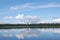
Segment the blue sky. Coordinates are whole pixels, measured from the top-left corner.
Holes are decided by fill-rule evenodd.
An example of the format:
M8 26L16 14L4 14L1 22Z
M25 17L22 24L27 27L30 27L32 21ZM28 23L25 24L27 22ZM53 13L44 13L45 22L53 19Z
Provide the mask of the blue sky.
M12 22L17 22L18 23L20 21L21 22L22 19L21 18L23 18L23 20L26 20L27 19L27 21L34 20L33 18L35 18L35 15L38 22L41 19L41 20L43 20L43 21L48 21L53 19L56 18L56 20L60 22L60 0L0 0L0 19L1 21L0 22L7 22L7 23L10 23L10 22L12 23ZM40 17L40 19L39 18L37 19L37 17ZM22 21L24 23L25 21ZM35 22L36 20L34 21ZM18 20L17 19L18 18ZM29 19L30 18L30 20ZM17 16L18 16L18 17ZM17 18L16 17L17 17ZM24 19L25 18L25 19ZM39 20L38 19L39 19Z

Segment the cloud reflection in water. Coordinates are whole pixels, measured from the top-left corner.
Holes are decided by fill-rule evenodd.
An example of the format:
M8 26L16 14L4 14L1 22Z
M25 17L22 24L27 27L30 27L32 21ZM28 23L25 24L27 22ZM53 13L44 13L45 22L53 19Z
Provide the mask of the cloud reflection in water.
M39 31L36 29L32 29L28 28L30 29L12 29L4 30L0 30L0 33L5 33L1 35L5 37L13 37L14 36L18 38L18 39L22 39L20 38L24 39L25 37L29 38L33 37L37 37L40 36L40 31Z
M36 37L40 37L40 36L44 34L42 33L60 33L60 29L46 29L42 28L44 29L37 28L35 29L26 28L22 29L9 29L5 30L7 29L3 30L5 29L0 29L0 35L4 37L15 37L19 39L23 39L27 37L28 38Z

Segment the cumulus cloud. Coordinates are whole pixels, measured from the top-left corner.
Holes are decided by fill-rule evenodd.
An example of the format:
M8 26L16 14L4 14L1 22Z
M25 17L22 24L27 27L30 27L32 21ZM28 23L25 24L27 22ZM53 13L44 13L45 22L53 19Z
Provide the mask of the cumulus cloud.
M30 15L26 16L23 14L18 14L16 17L17 20L19 20L24 23L37 23L41 21L40 17L38 16L32 16Z
M16 19L20 19L23 20L24 18L24 14L18 14L16 17Z
M44 21L46 20L44 20L39 23L60 23L60 18L58 17L56 18L55 18L48 20Z
M11 21L12 19L17 20L11 23L16 23L25 24L29 24L33 23L31 24L43 23L60 23L60 18L55 18L48 20L41 20L43 19L39 16L26 15L22 14L18 14L14 17L12 16L5 16L4 19L9 20ZM3 23L8 23L10 21L4 21ZM0 22L1 23L3 22Z
M60 23L60 18L56 18L52 20L54 23Z
M60 7L60 4L56 3L50 3L44 4L32 3L25 3L27 4L23 4L10 7L10 9L15 10L28 10L26 11L31 10L33 10L41 8L45 8L56 7Z
M60 18L55 18L51 19L45 22L46 23L60 23Z
M4 21L4 23L8 23L13 20L17 20L15 21L13 21L12 24L15 23L19 23L24 24L29 23L27 24L33 23L37 23L41 21L41 18L38 16L27 15L21 14L17 14L19 15L14 16L16 17L12 16L6 16L2 18L6 21ZM6 19L7 20L5 20L5 19Z

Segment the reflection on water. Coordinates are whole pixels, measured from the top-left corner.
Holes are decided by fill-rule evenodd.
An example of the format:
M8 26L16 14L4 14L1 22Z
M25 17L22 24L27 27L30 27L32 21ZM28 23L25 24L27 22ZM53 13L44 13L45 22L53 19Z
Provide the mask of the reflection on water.
M44 29L43 27L43 29L37 28L31 28L33 29L28 28L25 28L21 29L0 29L0 40L21 40L19 39L24 40L60 40L60 28L55 28L53 29L51 28L47 29L49 28Z

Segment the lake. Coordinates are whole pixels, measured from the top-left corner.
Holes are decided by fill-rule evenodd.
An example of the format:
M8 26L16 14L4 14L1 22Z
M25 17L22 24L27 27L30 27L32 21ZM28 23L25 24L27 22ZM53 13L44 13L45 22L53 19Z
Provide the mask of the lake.
M39 28L24 28L20 29L0 29L0 40L60 40L60 28L41 28L43 29Z

